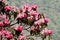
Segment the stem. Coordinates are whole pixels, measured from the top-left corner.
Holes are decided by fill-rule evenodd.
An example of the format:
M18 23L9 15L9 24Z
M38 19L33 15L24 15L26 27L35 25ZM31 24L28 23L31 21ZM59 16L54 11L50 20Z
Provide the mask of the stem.
M17 22L11 25L9 26L12 26L16 24L17 24Z
M44 40L44 38L41 39Z
M50 34L48 37L48 40L50 40Z

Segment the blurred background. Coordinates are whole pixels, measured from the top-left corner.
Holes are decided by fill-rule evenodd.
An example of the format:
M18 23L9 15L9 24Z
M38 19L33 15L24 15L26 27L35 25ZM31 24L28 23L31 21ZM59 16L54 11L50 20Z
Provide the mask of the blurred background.
M53 30L52 40L60 40L60 0L8 0L8 4L13 6L17 6L18 7L28 3L29 4L37 4L38 6L38 11L44 13L46 17L50 18L49 19L48 28ZM26 33L27 33L27 32L26 31Z

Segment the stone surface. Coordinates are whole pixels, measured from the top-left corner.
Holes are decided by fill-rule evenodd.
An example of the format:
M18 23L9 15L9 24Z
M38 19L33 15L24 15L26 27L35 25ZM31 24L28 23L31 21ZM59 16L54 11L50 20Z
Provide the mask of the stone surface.
M49 22L48 26L50 30L51 28L53 31L52 39L55 40L60 40L60 0L8 0L8 3L13 6L18 6L18 7L27 3L32 4L37 4L38 6L38 11L39 11L43 12L46 16L47 17L50 19ZM37 38L36 40L41 40ZM27 33L26 31L25 33Z

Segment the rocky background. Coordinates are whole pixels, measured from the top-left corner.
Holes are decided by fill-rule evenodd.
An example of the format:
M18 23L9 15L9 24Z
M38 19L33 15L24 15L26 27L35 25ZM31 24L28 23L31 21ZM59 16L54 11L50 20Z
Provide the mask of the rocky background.
M46 17L47 17L51 20L49 20L49 24L48 25L49 29L52 29L53 31L52 40L60 40L60 0L8 0L8 4L14 6L18 6L18 7L27 3L32 4L37 4L38 6L38 11L44 13ZM41 40L38 38L36 39L34 40ZM29 32L26 31L25 33L27 34ZM35 38L36 38L36 37L35 36Z

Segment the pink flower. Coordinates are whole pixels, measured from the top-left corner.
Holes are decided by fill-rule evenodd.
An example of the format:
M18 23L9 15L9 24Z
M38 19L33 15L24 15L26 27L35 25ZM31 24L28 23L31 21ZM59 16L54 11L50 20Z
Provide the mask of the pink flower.
M26 35L20 35L18 38L18 40L26 39Z
M30 28L30 31L35 29L35 26L33 24Z
M26 10L30 12L32 8L31 8L29 4L27 4L23 6L22 7L23 12L27 11Z
M42 22L40 23L45 23L44 18L43 18L39 20Z
M45 29L44 33L45 31L45 35L48 35L48 31L50 30L46 29Z
M35 16L35 20L38 20L38 16Z
M4 20L8 17L7 16L6 14L0 14L0 20Z
M52 34L52 30L48 30L48 34L51 35Z
M32 8L36 8L35 9L38 7L36 6L38 5L34 4L33 3Z
M22 15L24 18L27 17L27 14L22 12Z
M3 8L7 11L11 9L11 6L6 6Z
M4 33L5 37L10 39L11 38L14 36L7 30L5 30Z
M3 20L5 20L7 17L7 15L5 14L2 15Z
M36 21L33 23L36 25L40 25L41 24L40 20Z
M20 19L27 16L25 13L19 13L16 18L20 18Z
M41 33L43 35L45 35L45 30L42 30Z
M27 17L28 20L33 20L33 16L29 16L31 17Z
M46 28L44 29L46 30L42 30L41 33L43 35L47 35L45 36L50 35L52 34L52 30L50 30Z
M32 9L30 6L28 9L29 13Z
M45 18L45 22L48 23L49 19L47 18Z
M9 25L9 20L5 19L7 20L4 20L3 22L5 25Z
M0 23L0 27L4 25L2 21Z
M31 10L30 13L34 16L38 16L40 14L38 12Z
M3 35L1 30L0 32L0 36L2 36Z
M13 28L16 29L14 30L21 32L22 32L23 28L22 26L17 26Z
M8 34L7 33L6 38L10 38L9 39L13 37L13 35L12 34Z
M42 30L41 33L42 35L46 35L47 37L48 33L48 30Z
M24 13L26 10L23 5L22 8L21 8Z
M2 19L2 15L0 13L0 21Z

